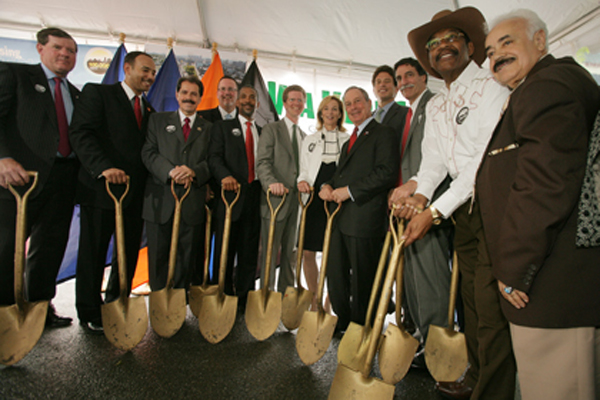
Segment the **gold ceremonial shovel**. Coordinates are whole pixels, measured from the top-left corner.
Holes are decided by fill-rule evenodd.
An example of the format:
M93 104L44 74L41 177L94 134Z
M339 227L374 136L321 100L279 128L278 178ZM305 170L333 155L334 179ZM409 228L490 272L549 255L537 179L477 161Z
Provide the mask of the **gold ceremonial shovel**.
M464 334L454 330L454 313L458 284L459 271L456 250L453 256L453 266L451 278L451 284L448 314L448 326L444 328L434 325L430 325L427 341L425 345L425 359L427 367L433 378L439 382L449 382L456 381L464 372L468 365L468 359L466 341Z
M224 292L226 269L227 265L232 209L238 200L242 189L238 187L237 195L231 203L228 203L225 196L225 191L222 187L221 195L226 211L225 216L223 237L221 249L219 275L219 280L216 292L209 286L202 299L198 318L200 331L206 340L213 344L219 343L228 335L234 326L237 310L237 306L238 300L237 296L226 295Z
M210 208L205 204L206 215L205 234L205 250L203 282L201 286L190 286L188 294L189 294L189 307L195 317L198 318L202 302L203 296L216 293L218 289L218 285L209 286L209 269L210 259L211 237L211 233L212 213Z
M367 341L358 351L366 355L358 357L364 362L356 369L345 365L339 362L329 394L329 399L335 400L358 399L392 399L394 394L395 386L370 376L374 356L381 343L381 334L390 298L398 264L404 241L399 239L400 235L396 231L393 222L393 215L390 214L390 229L395 243L383 286L381 297L379 301L375 320L371 334ZM379 287L374 285L374 292Z
M303 315L309 308L313 298L314 293L302 287L301 282L302 261L304 242L306 215L306 210L312 202L314 194L313 188L311 186L310 196L306 204L302 201L301 193L298 191L298 198L302 211L301 220L299 228L299 241L297 249L296 278L296 288L290 286L287 288L282 301L282 312L281 319L285 327L290 330L298 328L300 324Z
M271 263L273 252L273 240L276 224L276 217L286 198L285 192L278 207L274 211L270 198L270 188L267 192L266 197L271 214L268 241L267 245L262 250L266 251L265 270L263 286L260 290L250 291L248 295L245 318L247 327L252 336L261 341L267 339L276 331L281 317L282 303L282 294L269 289L270 276L271 272Z
M183 196L179 199L175 191L175 181L171 179L171 189L175 202L169 259L167 280L165 288L151 292L149 298L150 318L151 326L158 335L162 337L168 338L175 335L184 323L187 311L186 302L186 291L184 288L174 289L174 282L181 217L181 209L184 199L188 196L191 189L191 182Z
M15 304L0 307L0 363L7 366L15 364L27 355L35 345L43 333L49 301L42 301L31 303L25 300L23 290L26 232L27 228L26 219L27 199L38 183L38 173L29 171L26 173L34 179L30 187L22 196L9 184L8 188L15 197L17 210L16 215L15 249L14 266L14 286Z
M403 326L400 321L403 285L404 257L404 249L403 247L398 263L396 279L396 315L397 325L389 324L385 332L378 356L379 366L382 377L384 381L393 385L401 381L409 370L420 342L405 331ZM403 231L403 226L401 226L397 236L401 236Z
M128 292L126 256L125 251L122 203L130 188L130 179L127 175L126 189L118 200L110 189L110 183L106 181L106 190L115 203L115 235L117 252L120 293L119 298L109 303L102 304L101 309L102 320L105 337L116 347L123 350L129 350L136 346L145 335L148 325L148 316L144 297L130 297Z
M335 211L331 215L325 201L324 205L327 216L327 222L324 239L322 259L317 296L317 311L308 311L304 312L296 337L296 347L299 357L306 365L310 365L320 360L327 350L331 341L337 323L338 317L330 314L325 311L323 307L323 294L328 262L329 250L333 220L341 208L342 203L339 203Z

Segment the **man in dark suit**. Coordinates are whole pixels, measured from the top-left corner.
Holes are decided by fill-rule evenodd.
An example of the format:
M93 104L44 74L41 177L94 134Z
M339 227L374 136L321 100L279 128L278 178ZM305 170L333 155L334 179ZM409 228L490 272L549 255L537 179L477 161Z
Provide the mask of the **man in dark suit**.
M46 28L37 33L37 50L40 55L41 64L31 65L0 63L0 186L6 189L8 185L23 186L31 181L26 171L38 171L39 181L28 202L27 231L30 240L26 269L26 293L29 301L51 300L55 295L56 279L66 247L73 210L73 202L77 180L78 162L71 150L68 134L68 125L75 107L78 103L79 92L65 77L75 67L77 44L67 32L57 28ZM0 190L0 305L14 304L14 266L16 201L8 190ZM50 304L46 325L54 327L71 325L72 318L58 317Z
M236 104L238 97L238 84L233 77L226 75L219 80L217 91L217 98L219 102L218 106L212 109L200 111L199 115L206 120L212 123L222 120L232 120L236 118L237 114Z
M227 201L231 204L237 191L241 190L240 197L232 210L231 225L225 282L225 293L239 296L238 308L244 311L248 292L253 290L257 268L259 239L260 235L260 200L261 186L255 172L256 152L261 129L254 121L254 113L259 105L257 91L251 86L244 86L240 89L237 104L239 116L231 121L219 121L212 126L210 152L208 161L212 176L218 181L226 192ZM224 227L225 208L219 192L217 193L216 230L214 265L219 266ZM234 284L234 263L237 258L237 264Z
M81 228L76 279L76 305L81 325L88 331L100 333L102 329L100 309L102 302L100 291L109 241L115 230L114 203L106 192L105 180L112 184L112 190L119 194L122 189L116 186L126 184L126 177L130 176L130 190L123 202L123 215L129 290L137 262L143 224L141 214L147 171L142 162L141 149L145 140L149 116L154 111L143 95L150 87L154 81L156 66L148 54L140 52L129 52L124 61L125 81L112 85L87 84L81 95L81 107L76 110L73 119L71 137L73 147L82 162L76 199L81 205ZM106 303L119 298L118 264L115 250L113 254L111 275L106 293Z
M399 167L399 147L397 138L392 129L376 122L371 115L371 102L366 91L357 87L351 87L345 91L343 99L349 118L355 126L352 136L342 148L337 169L332 179L322 187L319 196L324 200L343 204L332 233L330 248L328 276L328 288L333 309L338 316L337 331L345 331L350 321L364 325L366 311L373 282L388 223L387 216L387 193L397 182Z
M148 240L149 279L152 291L163 289L167 282L168 268L175 204L175 200L171 191L171 180L176 183L175 190L180 199L191 184L190 194L182 202L176 267L174 278L174 288L188 288L191 277L192 269L204 255L204 231L205 203L207 184L210 177L207 160L209 140L210 123L198 117L196 110L203 92L203 86L196 76L180 78L177 84L176 98L179 105L179 111L155 113L150 116L146 141L142 149L142 161L150 173L147 181L143 209L143 217L146 222L146 232Z
M378 101L378 107L373 114L375 120L384 125L391 127L396 133L399 142L401 139L405 123L405 119L408 112L408 107L402 106L395 102L395 98L398 92L396 79L394 70L389 65L382 65L374 71L372 78L373 91Z
M438 225L427 233L425 237L405 249L404 292L414 322L419 330L421 342L425 344L430 324L443 326L446 322L449 297L450 274L449 260L452 247L451 243L453 227L448 220L445 225ZM398 61L395 65L396 78L399 90L410 103L410 109L404 128L400 146L401 160L401 183L390 196L390 204L401 203L415 191L416 182L410 179L418 173L422 157L421 147L426 117L426 105L434 95L427 87L427 74L418 61L413 58L405 58ZM436 191L433 197L434 202L448 187L449 178ZM425 367L423 353L419 352L416 364Z
M301 143L306 134L297 126L300 115L304 110L306 99L306 93L300 85L291 85L286 88L283 94L283 99L286 116L282 120L268 124L264 128L260 138L257 153L257 163L256 172L263 189L263 194L261 198L261 236L263 245L266 246L268 239L271 214L266 201L266 193L270 188L271 192L270 198L274 208L278 206L282 196L287 192L287 197L277 216L277 221L273 241L274 255L281 249L280 268L277 290L283 294L288 286L294 286L294 261L293 252L296 242L298 209L297 186L296 181L299 174L299 164ZM275 272L271 273L269 282L264 282L266 252L272 250L264 248L261 254L261 284L274 288ZM274 265L277 257L272 257L272 265Z
M518 10L496 19L486 41L486 51L494 77L512 90L510 101L495 129L481 164L477 178L477 194L494 275L498 280L502 309L509 321L523 398L556 399L597 399L600 393L595 393L594 382L598 373L600 333L600 267L600 245L587 242L587 235L599 227L597 193L583 189L593 179L594 165L585 163L589 152L597 158L598 138L590 135L600 106L600 93L597 84L589 73L570 57L557 59L548 53L546 24L530 10ZM595 213L595 219L585 220Z

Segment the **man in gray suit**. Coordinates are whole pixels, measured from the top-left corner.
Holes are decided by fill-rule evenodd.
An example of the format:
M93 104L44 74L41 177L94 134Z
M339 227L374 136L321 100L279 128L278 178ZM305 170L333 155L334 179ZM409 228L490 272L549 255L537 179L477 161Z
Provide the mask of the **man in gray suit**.
M266 201L266 191L271 189L271 201L274 207L279 206L280 197L287 193L285 202L277 216L277 223L273 240L273 246L274 256L281 249L279 280L277 286L277 291L284 293L288 286L294 285L293 252L296 240L298 205L296 182L299 172L299 151L303 139L306 135L297 125L299 117L304 110L306 98L306 93L300 85L293 85L286 88L283 94L283 99L286 116L282 120L268 124L263 129L259 141L257 153L257 164L256 171L264 192L261 198L261 241L263 248L261 259L261 282L264 286L264 268L266 252L272 249L266 249L268 238L270 219L270 211ZM271 273L269 287L274 288L275 273ZM272 260L272 266L277 257Z
M153 114L149 121L147 138L142 150L142 161L150 173L146 187L143 209L143 217L146 222L146 230L148 241L149 273L150 285L153 291L163 289L166 284L175 202L171 189L171 181L175 181L178 198L191 185L190 193L182 204L181 219L174 284L176 288L188 288L193 271L191 267L197 265L197 260L203 257L204 229L206 185L210 176L207 161L210 123L198 116L196 110L203 92L203 84L194 76L180 78L177 84L176 96L180 109L174 112L165 112Z
M450 276L449 261L453 228L451 223L447 223L430 230L423 239L407 247L405 251L405 266L404 287L407 303L423 343L427 337L429 325L445 326L448 308ZM427 87L427 74L417 60L409 57L400 60L394 66L399 90L410 103L410 108L403 134L401 144L401 184L395 189L390 197L390 203L403 202L403 198L409 196L414 192L415 180L409 180L417 174L422 158L421 148L426 116L426 104L434 95ZM448 179L439 186L433 197L435 200L448 186ZM423 351L417 354L415 364L424 367Z

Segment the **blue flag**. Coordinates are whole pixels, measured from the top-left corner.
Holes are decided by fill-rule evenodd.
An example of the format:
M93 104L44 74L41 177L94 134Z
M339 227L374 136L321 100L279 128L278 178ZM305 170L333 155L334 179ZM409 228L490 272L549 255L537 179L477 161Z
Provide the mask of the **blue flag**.
M157 111L161 112L168 111L176 111L179 107L175 96L177 80L181 77L179 68L172 48L158 72L154 83L147 94L147 99Z
M102 84L112 84L123 81L125 77L123 67L124 61L127 51L123 43L117 48L117 49L105 74L102 81Z

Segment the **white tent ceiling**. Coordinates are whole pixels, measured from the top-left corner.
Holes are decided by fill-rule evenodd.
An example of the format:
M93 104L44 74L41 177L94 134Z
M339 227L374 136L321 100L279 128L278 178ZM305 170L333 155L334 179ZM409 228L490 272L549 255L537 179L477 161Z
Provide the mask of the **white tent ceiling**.
M256 48L261 58L314 67L352 68L366 72L382 64L389 64L412 53L406 39L408 31L430 20L433 14L442 9L470 6L478 7L489 20L514 8L531 8L547 22L550 31L551 49L561 54L573 54L582 46L587 46L594 52L600 51L600 38L597 34L600 23L600 0L478 0L474 1L442 0L307 0L303 1L293 0L102 0L0 0L0 36L30 37L43 26L59 26L72 33L76 38L88 41L117 41L120 33L126 33L128 44L165 43L170 36L178 46L202 47L209 48L214 41L221 50L233 50L249 54Z

